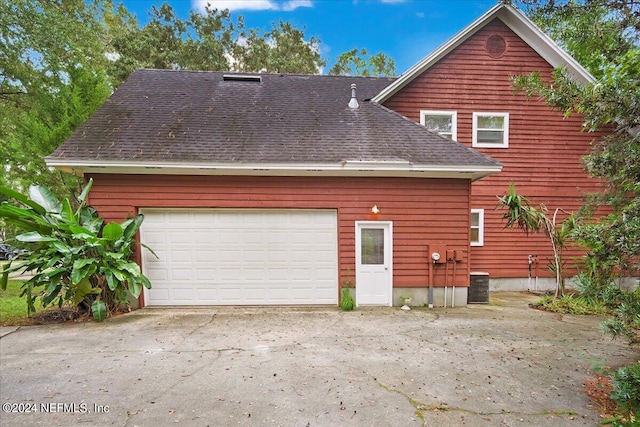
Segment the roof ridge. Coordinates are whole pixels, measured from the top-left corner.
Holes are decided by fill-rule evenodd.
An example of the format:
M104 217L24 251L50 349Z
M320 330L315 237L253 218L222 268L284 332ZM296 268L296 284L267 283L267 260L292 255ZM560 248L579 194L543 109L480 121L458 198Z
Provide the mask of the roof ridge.
M139 68L133 71L135 72L146 71L156 72L179 73L222 74L250 75L271 76L307 77L330 78L354 79L367 80L395 80L399 77L377 76L357 76L341 75L319 74L291 73L274 73L237 71L229 70L190 70L182 69L178 70L172 69L150 68Z

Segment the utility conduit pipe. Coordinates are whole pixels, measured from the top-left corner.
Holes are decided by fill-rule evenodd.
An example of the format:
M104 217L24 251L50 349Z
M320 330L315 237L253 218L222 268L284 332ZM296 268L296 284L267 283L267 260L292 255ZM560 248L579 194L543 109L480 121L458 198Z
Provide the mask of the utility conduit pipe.
M446 308L447 306L447 291L448 283L447 278L448 280L449 267L449 263L448 256L445 260L445 268L444 287L444 302L443 307Z
M454 252L453 267L453 274L452 289L451 306L453 309L454 305L455 293L456 277L456 273L457 255L457 251Z
M434 307L433 300L433 270L435 267L435 261L429 255L429 262L427 263L429 272L428 277L428 307L432 309Z

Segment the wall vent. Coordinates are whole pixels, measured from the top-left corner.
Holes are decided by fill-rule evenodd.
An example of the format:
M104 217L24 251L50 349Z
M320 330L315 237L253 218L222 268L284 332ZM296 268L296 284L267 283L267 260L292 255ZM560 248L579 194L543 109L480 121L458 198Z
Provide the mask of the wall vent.
M499 58L503 56L507 48L505 39L499 35L491 35L487 40L485 46L486 52L493 58Z
M226 74L224 75L223 76L223 81L242 82L248 82L261 83L263 78L259 75L232 74Z

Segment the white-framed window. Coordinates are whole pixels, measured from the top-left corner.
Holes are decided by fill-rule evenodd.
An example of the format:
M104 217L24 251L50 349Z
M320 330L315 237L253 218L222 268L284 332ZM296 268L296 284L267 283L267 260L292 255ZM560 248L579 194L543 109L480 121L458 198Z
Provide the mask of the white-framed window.
M484 209L471 209L471 219L470 224L471 238L470 240L471 246L484 246Z
M507 148L509 137L509 113L493 112L473 112L473 126L472 147L498 148Z
M440 111L420 110L420 123L428 129L457 141L457 111Z

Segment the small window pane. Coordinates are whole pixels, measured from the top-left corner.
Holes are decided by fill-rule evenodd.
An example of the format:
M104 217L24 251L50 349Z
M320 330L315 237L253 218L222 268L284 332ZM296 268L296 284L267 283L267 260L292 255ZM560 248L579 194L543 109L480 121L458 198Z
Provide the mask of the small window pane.
M424 126L429 130L441 133L445 133L450 135L452 132L452 117L443 115L424 115Z
M500 130L504 129L504 116L478 116L477 121L478 128L487 129L500 129Z
M471 246L483 246L484 240L483 233L484 235L484 210L480 209L474 209L471 213L470 242Z
M384 264L384 229L361 229L361 264L366 265L380 265Z
M471 226L474 227L478 227L480 223L479 222L479 213L475 212L472 212L471 215Z
M477 130L477 143L500 144L504 144L504 131Z

